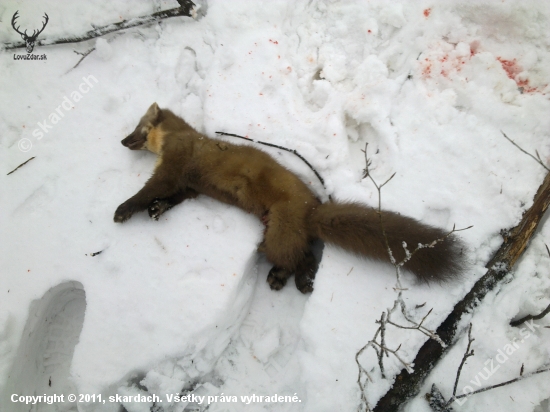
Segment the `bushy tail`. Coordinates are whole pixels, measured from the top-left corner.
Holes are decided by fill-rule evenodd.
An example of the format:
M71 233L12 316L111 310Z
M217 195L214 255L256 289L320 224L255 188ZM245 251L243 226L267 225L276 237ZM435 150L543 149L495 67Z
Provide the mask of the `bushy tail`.
M412 272L422 281L444 281L457 276L462 272L465 266L465 248L461 240L453 234L445 237L448 233L441 229L426 225L414 219L393 212L383 211L382 217L387 239L393 255L398 263L405 257L403 242L407 243L407 249L411 252L417 248L418 244L427 245L438 239L445 238L432 247L419 249L403 267ZM357 203L337 203L333 202L320 205L310 216L309 225L311 234L325 241L357 254L373 259L388 262L390 261L377 210Z

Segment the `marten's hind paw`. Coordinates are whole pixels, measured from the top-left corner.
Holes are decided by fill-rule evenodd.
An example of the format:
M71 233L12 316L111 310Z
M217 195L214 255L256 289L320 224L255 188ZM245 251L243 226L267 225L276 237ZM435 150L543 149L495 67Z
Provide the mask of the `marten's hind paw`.
M313 286L316 273L318 269L318 263L315 258L312 252L310 250L305 256L302 262L301 261L296 270L295 276L295 280L296 286L299 291L303 293L309 293L313 291Z
M156 199L152 201L148 208L148 213L151 218L158 221L161 215L173 207L173 204L168 201L164 199Z
M276 266L274 266L270 271L267 277L267 282L269 283L271 290L279 290L283 288L286 284L288 278L290 274L287 270Z

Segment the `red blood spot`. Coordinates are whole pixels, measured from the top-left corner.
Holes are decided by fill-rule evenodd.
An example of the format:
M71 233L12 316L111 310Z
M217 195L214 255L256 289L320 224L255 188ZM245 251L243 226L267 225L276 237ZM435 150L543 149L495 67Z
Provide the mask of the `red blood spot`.
M263 96L263 93L259 93L260 96Z
M292 70L293 69L289 66L288 65L287 69L290 73Z
M510 60L502 59L501 57L497 57L497 61L498 59L500 61L503 68L506 72L509 78L515 80L515 76L522 71L522 68L517 64L516 59Z
M522 67L517 63L516 59L510 60L500 58L502 57L497 57L497 59L501 64L503 68L506 72L509 78L515 81L518 87L522 88L522 93L530 93L541 92L537 87L533 87L529 85L529 79L520 80L522 79L517 79L517 75L523 71Z
M426 18L428 18L431 12L431 8L428 8L424 10L423 13Z
M371 33L371 30L369 28L368 33Z
M426 65L422 71L423 75L427 76L430 75L431 71L431 67L432 65L428 58L426 58L425 61L426 61Z
M270 39L269 40L270 42L274 44L278 45L278 41Z

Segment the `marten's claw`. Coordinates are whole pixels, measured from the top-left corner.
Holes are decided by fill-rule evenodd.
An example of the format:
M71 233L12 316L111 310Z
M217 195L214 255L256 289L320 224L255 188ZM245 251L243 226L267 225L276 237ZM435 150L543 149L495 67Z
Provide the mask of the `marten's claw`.
M165 212L173 207L173 205L169 202L163 199L156 199L149 205L148 209L148 213L150 217L157 221L158 221L161 215Z

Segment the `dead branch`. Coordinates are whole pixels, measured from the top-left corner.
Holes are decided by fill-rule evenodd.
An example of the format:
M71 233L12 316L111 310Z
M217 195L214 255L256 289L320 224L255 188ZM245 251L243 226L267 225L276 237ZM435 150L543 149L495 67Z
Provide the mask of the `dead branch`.
M35 42L35 45L42 46L83 42L89 40L117 31L152 23L167 18L183 16L191 17L193 8L195 5L191 0L182 0L178 2L182 6L154 13L150 15L134 18L120 22L101 27L97 27L79 36L54 39L46 39ZM9 50L26 47L26 42L17 42L13 43L4 43L5 50Z
M483 299L492 290L508 275L515 264L526 248L528 243L538 226L542 217L550 204L550 172L545 178L535 195L533 204L530 209L525 212L519 224L509 231L509 236L504 240L502 245L486 266L488 270L484 276L476 282L474 286L461 301L457 303L452 311L436 330L436 334L441 338L446 345L451 345L454 341L458 326L463 316L470 313ZM410 373L405 369L397 375L394 385L379 401L373 411L377 412L397 411L399 406L418 394L423 381L441 358L446 349L435 341L430 339L421 347L414 361L414 372Z
M247 137L242 136L230 133L217 131L214 133L224 136L228 136L240 138L251 142L283 150L292 153L302 160L314 173L321 183L326 192L327 191L324 180L314 167L300 154L294 149L290 149L285 147L261 141L251 139ZM332 196L328 195L330 201Z
M538 152L539 151L535 151L536 155L536 157L531 154L522 148L505 134L503 131L501 131L502 135L515 146L521 151L526 154L532 158L543 167L548 171L550 172L550 170L542 161Z
M82 56L77 63L73 67L73 69L77 67L85 58L95 50L95 47L94 47L83 53L77 52L75 50L75 53L82 55Z
M13 173L20 168L35 158L35 156L32 157L18 166L6 175L9 175Z
M550 371L550 365L544 365L542 368L530 373L523 375L524 364L520 370L520 376L516 378L480 389L466 394L456 396L457 387L462 369L466 361L470 356L474 356L474 349L470 350L471 345L474 340L471 336L472 325L470 322L468 333L468 345L458 368L455 383L453 389L453 395L447 402L435 384L432 385L431 392L426 394L425 397L428 401L433 411L440 412L452 412L451 404L456 400L469 397L473 395L514 383L540 373Z
M452 400L449 401L447 405L450 405L456 396L456 393L461 372L464 365L468 357L474 356L474 349L470 350L472 344L475 339L471 337L472 324L470 323L468 331L468 344L460 364L458 368L454 385L453 389Z
M467 397L483 392L504 386L514 383L527 378L541 373L550 371L550 365L546 365L542 367L544 368L523 375L517 378L484 388L479 389L470 393L457 396L456 399L460 399L466 397Z
M546 309L543 310L540 314L536 315L528 315L524 317L514 321L511 321L510 324L511 326L515 327L519 326L525 322L531 320L537 320L542 318L547 315L550 311L550 304L549 304Z

